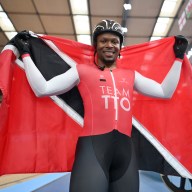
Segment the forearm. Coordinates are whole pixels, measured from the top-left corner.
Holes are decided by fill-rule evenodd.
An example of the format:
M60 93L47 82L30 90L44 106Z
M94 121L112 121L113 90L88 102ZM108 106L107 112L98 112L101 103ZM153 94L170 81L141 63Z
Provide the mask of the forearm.
M164 98L171 98L175 91L179 81L180 77L182 64L182 60L180 59L176 59L168 73L165 78L161 84L162 89L164 94Z
M35 65L30 56L28 55L30 54L25 54L27 55L23 55L23 60L27 78L31 87L36 95L36 96L40 97L41 96L45 96L58 95L66 92L73 88L79 81L79 78L76 67L73 67L71 68L66 72L53 78L48 81L46 81L46 80Z

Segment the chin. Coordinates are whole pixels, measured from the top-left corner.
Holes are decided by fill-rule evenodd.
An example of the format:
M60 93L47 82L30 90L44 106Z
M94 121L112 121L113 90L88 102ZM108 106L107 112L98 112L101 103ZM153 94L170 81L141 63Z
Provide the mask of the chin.
M113 66L115 62L113 61L107 61L106 63L105 61L105 66L109 68L109 67Z
M110 65L114 64L115 60L113 59L107 59L103 61L105 62L103 63Z

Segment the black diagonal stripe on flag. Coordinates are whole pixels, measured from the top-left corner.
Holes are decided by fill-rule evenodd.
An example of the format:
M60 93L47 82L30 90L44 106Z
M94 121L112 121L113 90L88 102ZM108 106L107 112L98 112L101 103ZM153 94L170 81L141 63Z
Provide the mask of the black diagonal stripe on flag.
M46 80L48 80L67 71L70 67L68 63L67 63L53 50L41 39L39 38L35 38L31 37L30 41L32 52L31 56L34 62ZM75 87L66 93L57 96L63 100L72 108L82 117L84 116L84 109L82 99L78 90L77 87Z

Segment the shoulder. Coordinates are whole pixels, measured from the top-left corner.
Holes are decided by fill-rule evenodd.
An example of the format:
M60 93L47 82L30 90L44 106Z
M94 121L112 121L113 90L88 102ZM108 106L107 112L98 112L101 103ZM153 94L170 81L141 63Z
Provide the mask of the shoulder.
M80 75L86 75L84 74L89 75L97 73L98 69L93 63L93 65L91 64L78 64L77 66L77 70Z
M136 71L132 70L125 68L118 68L119 73L131 75L135 76L135 72Z

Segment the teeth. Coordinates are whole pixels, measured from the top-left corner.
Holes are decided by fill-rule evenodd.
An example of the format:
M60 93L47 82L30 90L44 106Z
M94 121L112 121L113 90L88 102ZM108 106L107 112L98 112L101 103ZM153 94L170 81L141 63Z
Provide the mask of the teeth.
M110 55L114 54L112 53L114 52L105 52L105 54Z

